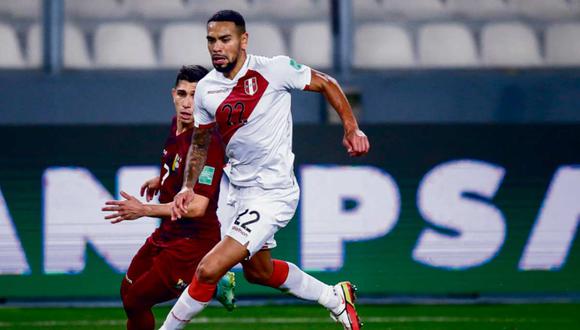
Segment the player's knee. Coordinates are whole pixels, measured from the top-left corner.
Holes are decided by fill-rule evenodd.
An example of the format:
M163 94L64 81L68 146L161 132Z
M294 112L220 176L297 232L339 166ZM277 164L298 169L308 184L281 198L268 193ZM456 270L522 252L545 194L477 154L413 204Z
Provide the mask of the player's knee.
M246 280L250 283L255 284L266 285L268 282L272 274L266 270L256 269L248 269L244 268L244 276Z
M140 299L129 292L130 293L127 293L122 297L123 307L128 317L141 313L144 310L146 310L151 307L146 306L142 303L142 299Z
M214 284L218 283L219 277L219 269L216 263L201 260L203 261L197 266L196 274L197 280L203 283Z

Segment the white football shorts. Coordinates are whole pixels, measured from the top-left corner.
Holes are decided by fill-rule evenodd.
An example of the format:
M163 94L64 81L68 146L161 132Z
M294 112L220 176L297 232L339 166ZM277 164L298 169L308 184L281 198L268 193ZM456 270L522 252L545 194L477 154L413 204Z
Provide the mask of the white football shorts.
M293 187L281 189L264 189L260 187L241 187L230 184L228 194L227 204L231 207L230 212L231 224L226 234L234 239L246 247L250 254L248 259L257 252L264 249L271 249L276 247L276 242L274 236L276 232L287 225L294 215L299 201L300 190L295 178Z

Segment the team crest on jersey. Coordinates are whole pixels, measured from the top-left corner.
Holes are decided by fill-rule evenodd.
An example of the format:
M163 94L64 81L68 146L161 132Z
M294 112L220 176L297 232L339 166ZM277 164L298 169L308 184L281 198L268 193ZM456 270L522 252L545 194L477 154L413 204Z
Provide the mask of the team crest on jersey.
M258 89L257 77L252 77L250 78L245 80L244 83L244 89L246 94L252 96L257 93Z
M176 155L173 162L172 167L172 171L176 171L177 168L178 170L181 161L181 157L178 155L180 154L176 154Z

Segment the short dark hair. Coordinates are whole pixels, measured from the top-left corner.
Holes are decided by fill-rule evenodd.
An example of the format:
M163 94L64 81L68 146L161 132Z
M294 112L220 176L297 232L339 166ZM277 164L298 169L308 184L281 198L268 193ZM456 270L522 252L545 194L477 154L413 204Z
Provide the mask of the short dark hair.
M207 22L208 25L211 22L233 22L238 29L240 33L246 33L245 21L243 17L239 12L232 10L222 10L215 13Z
M198 65L183 65L179 70L175 82L175 86L179 85L179 81L184 80L190 82L197 82L201 80L209 71L205 67Z

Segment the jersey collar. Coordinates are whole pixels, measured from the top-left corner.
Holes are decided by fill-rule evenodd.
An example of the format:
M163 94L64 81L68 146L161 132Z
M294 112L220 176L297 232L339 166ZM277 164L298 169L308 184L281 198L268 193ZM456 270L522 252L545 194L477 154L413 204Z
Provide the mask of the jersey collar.
M224 74L216 70L217 73L220 78L221 79L228 82L236 82L247 73L249 67L250 57L254 56L253 55L247 54L246 59L243 65L239 71L236 75L232 80L226 78Z

